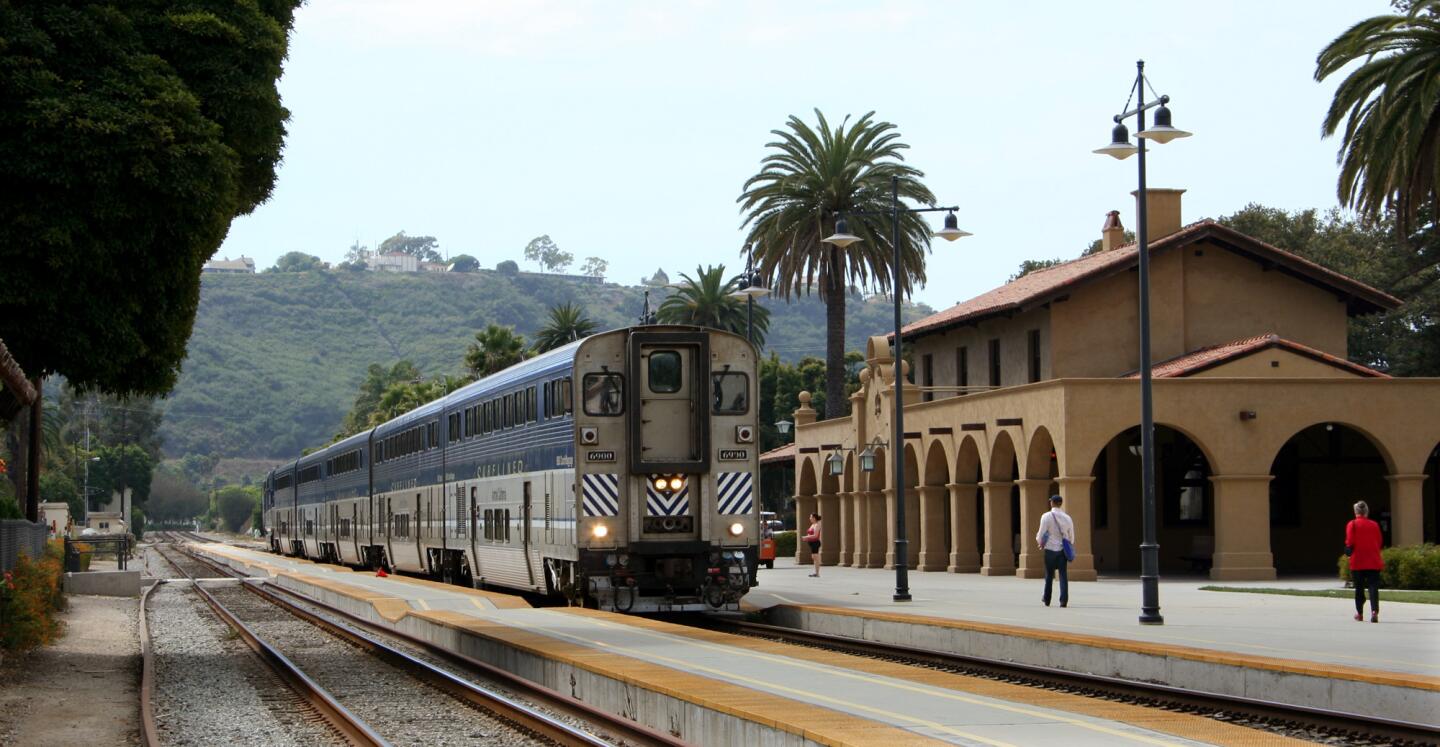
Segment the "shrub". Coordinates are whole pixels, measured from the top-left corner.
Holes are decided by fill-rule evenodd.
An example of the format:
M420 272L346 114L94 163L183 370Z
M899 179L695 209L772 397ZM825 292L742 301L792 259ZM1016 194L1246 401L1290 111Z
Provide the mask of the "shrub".
M1381 572L1380 585L1385 588L1398 589L1440 590L1440 546L1432 544L1384 548L1381 553L1384 566ZM1337 563L1339 578L1347 583L1352 581L1348 557L1341 555Z
M773 537L775 542L776 552L776 557L793 557L796 555L797 541L797 532L793 530L774 532Z
M55 615L64 605L61 581L60 542L50 542L42 558L34 559L21 554L14 571L5 573L0 581L0 649L8 651L23 651L51 642L58 634L61 626Z

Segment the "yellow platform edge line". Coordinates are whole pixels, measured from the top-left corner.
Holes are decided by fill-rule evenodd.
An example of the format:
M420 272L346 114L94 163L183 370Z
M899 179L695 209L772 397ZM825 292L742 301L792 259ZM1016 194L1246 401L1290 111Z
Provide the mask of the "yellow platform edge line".
M1046 630L919 615L907 615L820 605L781 604L768 609L788 609L866 619L945 628L1093 647L1131 653L1161 656L1239 667L1348 680L1365 683L1440 692L1440 677L1417 674L1368 670L1350 666L1275 657L1260 656L1180 645L1144 642L1054 630Z

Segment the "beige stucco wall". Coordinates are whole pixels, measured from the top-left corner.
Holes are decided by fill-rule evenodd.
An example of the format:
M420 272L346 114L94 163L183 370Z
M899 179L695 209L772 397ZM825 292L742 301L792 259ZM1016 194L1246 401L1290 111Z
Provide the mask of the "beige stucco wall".
M1050 313L1042 308L1019 314L1011 318L998 318L924 337L910 345L909 356L915 366L914 383L923 384L923 355L933 355L934 386L956 386L959 380L956 373L957 351L962 346L968 348L969 386L989 386L989 340L999 338L1001 351L1001 386L1012 386L1029 383L1029 331L1038 329L1040 333L1041 380L1052 378Z
M1301 378L1364 378L1358 373L1301 355L1283 348L1272 348L1258 351L1246 356L1225 362L1190 375L1191 378L1241 378L1264 377Z

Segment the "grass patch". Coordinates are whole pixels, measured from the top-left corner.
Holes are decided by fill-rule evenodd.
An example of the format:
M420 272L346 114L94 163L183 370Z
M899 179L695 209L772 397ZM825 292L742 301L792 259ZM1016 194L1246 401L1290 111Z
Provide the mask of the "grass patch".
M1210 591L1266 594L1292 596L1321 597L1343 599L1354 599L1354 589L1295 589L1247 587L1204 586L1200 590ZM1440 591L1421 591L1381 589L1380 594L1382 602L1401 602L1427 604L1440 604Z

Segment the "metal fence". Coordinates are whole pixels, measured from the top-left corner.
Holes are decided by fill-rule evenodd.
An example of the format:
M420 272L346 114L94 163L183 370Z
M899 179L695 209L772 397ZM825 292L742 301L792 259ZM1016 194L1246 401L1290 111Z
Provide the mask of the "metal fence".
M22 553L32 558L39 558L43 556L48 535L48 527L43 523L34 523L21 519L16 520L0 520L0 571L10 571L15 568L18 558Z

